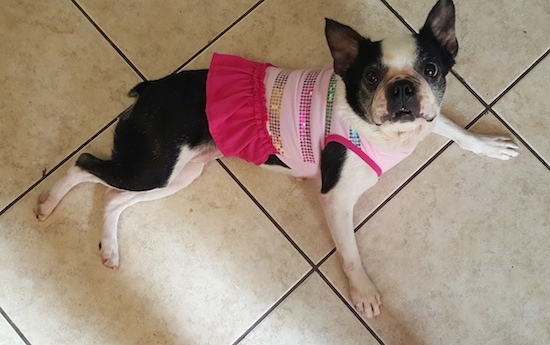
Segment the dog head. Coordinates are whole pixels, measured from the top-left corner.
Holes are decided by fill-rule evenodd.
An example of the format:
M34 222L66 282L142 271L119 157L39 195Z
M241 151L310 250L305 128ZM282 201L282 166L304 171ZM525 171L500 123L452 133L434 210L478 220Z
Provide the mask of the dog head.
M350 27L327 18L325 33L334 62L334 70L342 79L345 85L345 97L356 118L352 120L354 127L366 127L369 131L390 137L396 133L425 132L425 127L431 130L432 122L439 113L441 101L446 87L445 77L453 65L458 48L454 25L455 21L454 3L450 0L439 0L430 13L420 33L387 38L380 41L373 41L362 36Z

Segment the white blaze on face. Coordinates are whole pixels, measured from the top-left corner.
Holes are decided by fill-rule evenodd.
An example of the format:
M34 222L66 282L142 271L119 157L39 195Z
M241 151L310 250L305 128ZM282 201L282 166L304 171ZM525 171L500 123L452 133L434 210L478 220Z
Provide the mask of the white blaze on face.
M416 40L412 35L408 34L409 35L404 35L387 38L381 41L382 55L382 62L391 70L408 70L413 69L417 54Z
M387 109L386 88L397 80L403 79L407 79L413 82L417 88L416 95L420 104L419 114L425 119L430 120L438 114L439 110L439 105L437 100L425 78L414 69L418 53L416 40L414 36L409 34L399 35L400 36L389 37L381 41L382 58L382 62L387 69L386 75L380 83L376 93L374 94L372 108L373 119L375 123L381 124L383 117L387 115Z

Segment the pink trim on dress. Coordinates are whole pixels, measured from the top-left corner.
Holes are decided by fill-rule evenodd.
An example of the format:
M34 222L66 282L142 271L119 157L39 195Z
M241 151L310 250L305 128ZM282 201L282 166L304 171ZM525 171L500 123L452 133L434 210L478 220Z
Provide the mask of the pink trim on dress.
M339 143L355 153L357 155L374 170L379 178L382 174L382 170L377 163L373 161L370 157L357 146L351 142L347 139L339 135L335 134L330 134L332 135L327 136L325 140L325 146L330 142L335 142Z

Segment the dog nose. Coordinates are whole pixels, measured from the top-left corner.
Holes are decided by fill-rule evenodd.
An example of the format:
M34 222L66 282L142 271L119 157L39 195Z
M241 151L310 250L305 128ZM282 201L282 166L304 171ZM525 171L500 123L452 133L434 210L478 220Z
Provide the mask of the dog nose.
M386 89L387 108L389 120L393 122L405 122L414 121L419 116L420 100L417 94L418 90L416 84L412 81L405 79L400 79L388 85Z
M402 79L404 80L399 80L394 83L392 87L392 93L391 93L394 98L402 107L406 105L411 98L415 95L416 90L414 85L411 81Z

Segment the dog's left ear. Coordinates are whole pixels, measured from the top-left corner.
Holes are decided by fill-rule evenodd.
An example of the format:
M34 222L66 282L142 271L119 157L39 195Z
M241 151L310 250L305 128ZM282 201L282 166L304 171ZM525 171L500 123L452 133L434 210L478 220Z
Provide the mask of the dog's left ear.
M325 17L326 22L325 31L326 38L334 61L334 71L342 77L345 72L355 61L357 57L359 49L359 43L366 39L350 27Z
M456 38L455 25L455 8L452 0L439 0L430 12L426 21L426 22L418 35L426 37L433 37L439 44L452 58L456 57L458 50L458 43Z

